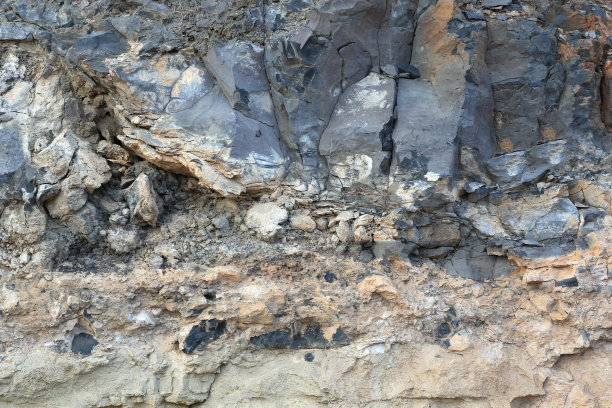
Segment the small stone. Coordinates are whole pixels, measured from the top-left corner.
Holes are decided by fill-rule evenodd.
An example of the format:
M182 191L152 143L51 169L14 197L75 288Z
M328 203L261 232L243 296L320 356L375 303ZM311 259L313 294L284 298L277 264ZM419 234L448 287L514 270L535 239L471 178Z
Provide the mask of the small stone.
M148 263L151 268L154 269L158 269L162 268L164 263L164 259L162 256L158 255L154 255L149 261Z
M457 332L449 339L450 346L447 348L452 351L463 351L471 347L471 342L467 333L463 332Z
M31 255L27 252L22 252L19 258L19 261L22 266L23 265L27 264L30 260L31 259Z
M420 78L421 75L419 69L413 65L407 64L403 65L398 66L399 78L416 79Z
M360 244L364 244L368 243L372 241L372 234L370 230L369 230L364 226L359 226L354 229L353 234L354 241Z
M360 262L367 263L371 261L374 257L374 256L371 250L362 250L359 257Z
M80 354L85 356L90 355L94 347L100 343L89 333L80 333L73 337L71 347L71 351L76 354Z
M343 220L341 221L340 221L336 229L336 234L341 242L346 243L350 242L352 238L352 230L350 225L347 221Z
M130 209L130 213L132 218L136 217L155 228L160 211L157 204L158 198L157 194L154 189L149 178L145 173L141 173L132 184L125 192L128 205Z
M329 283L333 283L337 278L335 274L327 270L324 276L324 280Z
M316 222L309 216L304 214L300 214L302 215L298 215L291 217L290 226L295 229L299 229L310 233L314 231L317 226Z
M304 357L305 361L310 362L314 361L314 356L313 354L309 352L310 353L306 353Z
M389 302L396 302L399 298L399 292L388 277L380 275L373 275L365 278L359 283L358 288L360 294L370 300L373 294L377 294Z
M137 231L132 229L117 228L109 231L107 237L109 243L111 248L116 252L121 254L125 254L130 252L136 249L140 246L140 240L139 235Z
M288 214L287 210L273 203L259 203L252 206L247 212L245 220L246 225L251 229L256 231L263 240L272 240L282 231L282 227L278 225L288 220Z
M315 220L316 226L316 228L321 231L327 230L328 222L327 218L318 218Z
M229 228L230 226L230 222L227 215L221 215L212 219L212 223L214 227L220 230L224 230Z
M478 8L476 9L466 10L464 13L468 19L473 20L479 21L483 21L485 20L485 16L483 10Z

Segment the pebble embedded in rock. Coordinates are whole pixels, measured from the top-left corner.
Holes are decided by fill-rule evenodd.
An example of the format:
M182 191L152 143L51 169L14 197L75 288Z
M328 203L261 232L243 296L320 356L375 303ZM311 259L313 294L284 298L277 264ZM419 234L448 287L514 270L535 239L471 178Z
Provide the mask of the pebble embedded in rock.
M71 351L76 354L80 354L84 356L87 356L91 354L94 347L100 343L89 333L80 333L75 335L72 341L71 347Z
M291 217L290 223L291 227L295 229L299 229L303 231L311 233L316 229L317 225L315 221L308 215L301 214L297 215Z

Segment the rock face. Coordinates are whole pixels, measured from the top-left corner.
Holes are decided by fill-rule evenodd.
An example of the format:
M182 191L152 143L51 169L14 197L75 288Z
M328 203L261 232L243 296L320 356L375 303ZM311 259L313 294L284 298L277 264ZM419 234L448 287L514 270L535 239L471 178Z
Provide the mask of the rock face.
M5 0L0 3L0 407L396 407L612 407L612 279L612 6L603 0L368 0L214 1L205 0L63 1Z

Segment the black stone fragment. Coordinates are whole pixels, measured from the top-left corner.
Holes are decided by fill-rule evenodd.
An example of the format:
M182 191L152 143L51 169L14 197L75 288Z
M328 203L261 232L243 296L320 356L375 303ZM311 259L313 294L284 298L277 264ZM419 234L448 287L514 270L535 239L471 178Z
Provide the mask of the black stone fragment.
M306 353L304 357L305 361L310 362L314 361L314 356L313 354L309 352L310 353Z
M444 322L439 325L436 333L436 337L440 339L441 338L443 338L447 336L451 333L451 329L450 325L446 322Z
M379 134L379 139L380 137L382 147L381 150L384 151L393 151L393 141L392 136L394 124L394 120L392 116L387 123L383 127Z
M332 343L341 346L350 344L350 340L348 336L346 335L342 329L338 328L332 337Z
M294 334L288 329L283 329L277 330L256 336L250 338L250 343L258 348L275 349L324 349L341 347L350 344L350 339L339 327L332 337L331 343L325 338L321 329L319 326L308 326L303 333Z
M570 278L558 281L555 281L555 286L564 287L578 287L578 282L577 278L573 277L571 278Z
M335 274L331 272L327 271L326 272L324 278L326 282L331 283L333 283L337 278Z
M185 339L182 350L184 353L189 354L193 352L196 348L202 344L203 346L219 338L226 330L226 322L215 319L211 319L209 320L204 320L197 325L193 326L191 330Z
M420 78L421 75L419 69L413 65L409 64L403 64L405 65L400 65L398 66L399 78L403 78L414 79Z
M90 355L94 347L100 343L89 333L80 333L73 337L71 347L71 351L76 354L80 354L85 356Z

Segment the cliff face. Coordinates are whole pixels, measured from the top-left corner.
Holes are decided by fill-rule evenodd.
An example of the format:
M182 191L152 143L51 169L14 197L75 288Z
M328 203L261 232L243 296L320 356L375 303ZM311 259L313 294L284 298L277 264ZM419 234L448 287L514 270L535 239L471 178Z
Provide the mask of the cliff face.
M6 0L0 4L0 407L240 407L612 407L612 8L608 1L486 0L294 0L288 1Z

